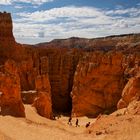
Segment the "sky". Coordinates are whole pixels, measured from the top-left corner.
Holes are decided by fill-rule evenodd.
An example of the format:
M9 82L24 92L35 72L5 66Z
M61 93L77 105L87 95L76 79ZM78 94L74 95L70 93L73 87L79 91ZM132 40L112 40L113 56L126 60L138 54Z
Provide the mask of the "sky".
M102 37L112 35L124 34L133 33L140 33L140 0L0 0L0 11L6 11L11 13L13 21L13 32L17 42L27 44L34 44L42 42L46 42L50 41L54 39L60 39L72 37L80 37L89 38Z

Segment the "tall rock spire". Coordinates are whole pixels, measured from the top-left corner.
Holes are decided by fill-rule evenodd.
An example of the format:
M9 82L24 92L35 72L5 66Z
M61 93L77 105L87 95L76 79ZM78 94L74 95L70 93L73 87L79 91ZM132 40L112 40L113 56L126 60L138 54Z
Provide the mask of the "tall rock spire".
M0 46L1 44L5 46L6 44L6 46L9 45L13 45L13 44L15 41L15 39L13 35L13 28L11 14L6 12L0 12Z

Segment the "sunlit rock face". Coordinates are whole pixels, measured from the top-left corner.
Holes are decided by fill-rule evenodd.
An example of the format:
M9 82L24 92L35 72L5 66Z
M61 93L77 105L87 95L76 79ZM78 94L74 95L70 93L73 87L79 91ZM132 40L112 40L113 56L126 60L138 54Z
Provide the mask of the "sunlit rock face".
M122 92L122 94L121 98L118 103L117 106L118 109L126 108L133 100L137 100L136 101L140 99L140 94L139 90L140 86L140 56L138 52L137 54L133 54L129 55L126 57L124 65L125 69L124 76L126 79L126 84Z
M43 74L45 75L41 75L37 76L37 77L35 81L36 85L36 89L38 93L36 98L33 103L33 106L36 108L38 113L42 116L47 118L52 119L52 105L51 92L51 88L48 76L47 74Z
M81 116L85 116L83 115L95 117L96 116L100 113L106 112L110 112L116 109L116 105L121 96L122 90L124 86L124 82L125 82L123 77L124 71L122 64L124 57L122 54L118 53L105 54L98 52L96 53L87 53L79 63L76 70L74 78L74 83L71 95L72 97L72 115Z
M50 93L43 91L39 91L38 94L37 98L35 99L33 105L37 110L38 114L39 114L44 117L51 119L53 119L52 108L52 104L51 97Z
M130 79L123 90L122 95L122 97L118 103L117 108L118 106L118 109L124 108L128 106L129 104L130 103L134 100L140 100L140 74L135 77L130 78Z
M8 60L5 64L4 66L0 66L4 68L2 70L1 68L0 77L0 103L1 111L0 113L3 115L10 115L18 117L24 117L25 115L24 111L24 107L22 103L20 92L21 92L20 85L20 79L18 75L17 70L16 63L14 61L10 60Z

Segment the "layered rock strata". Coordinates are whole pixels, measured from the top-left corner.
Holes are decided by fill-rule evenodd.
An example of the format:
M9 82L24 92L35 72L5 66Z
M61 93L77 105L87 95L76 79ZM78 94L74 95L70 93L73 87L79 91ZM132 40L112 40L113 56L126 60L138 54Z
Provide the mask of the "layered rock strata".
M73 81L73 76L75 72L76 68L78 62L82 52L78 49L71 49L52 47L48 47L46 48L36 48L36 49L39 53L39 59L38 63L39 67L36 69L39 69L39 73L41 74L48 73L51 87L52 101L53 106L53 110L57 112L70 112L71 110L71 100L70 93L72 89ZM48 65L48 69L44 68Z
M118 53L105 54L99 52L95 53L87 53L84 57L79 63L76 70L74 78L74 83L71 95L72 97L72 115L75 116L85 116L83 115L94 117L100 113L108 113L112 111L117 108L116 107L117 103L121 96L121 95L125 82L123 77L124 71L122 64L124 57L122 54Z

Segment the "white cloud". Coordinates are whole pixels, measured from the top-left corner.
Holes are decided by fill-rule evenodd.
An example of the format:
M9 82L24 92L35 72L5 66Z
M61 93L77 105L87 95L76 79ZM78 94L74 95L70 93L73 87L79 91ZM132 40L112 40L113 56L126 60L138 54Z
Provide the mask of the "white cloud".
M136 8L132 8L124 9L124 11L119 9L113 10L108 11L90 7L78 7L70 6L72 7L67 7L55 8L48 10L42 11L38 11L31 13L18 13L18 16L22 17L14 20L14 33L18 41L29 43L35 43L43 41L49 41L56 38L65 38L73 36L84 37L92 38L94 37L98 37L116 34L132 33L136 32L140 32L140 17L138 14L140 9ZM129 13L128 17L123 16L124 13ZM131 15L135 13L135 17Z
M11 0L0 0L0 5L7 5L11 4Z
M25 18L25 19L32 20L32 21L35 20L39 21L50 20L58 18L62 18L66 17L71 18L79 17L83 17L87 18L88 17L92 17L103 16L102 12L98 11L99 10L95 8L83 7L62 7L60 8L54 8L49 10L43 11L37 11L33 13L21 13L17 15L19 15Z
M22 9L23 7L24 6L15 5L14 8L18 9Z
M14 2L19 2L30 3L39 5L47 2L52 2L54 0L10 0Z
M111 10L106 12L107 15L122 15L126 14L132 16L136 16L140 15L140 11L139 8L129 8L125 9L121 9Z
M16 2L30 3L32 4L39 5L45 3L55 1L53 0L0 0L0 5L8 5L13 3Z

